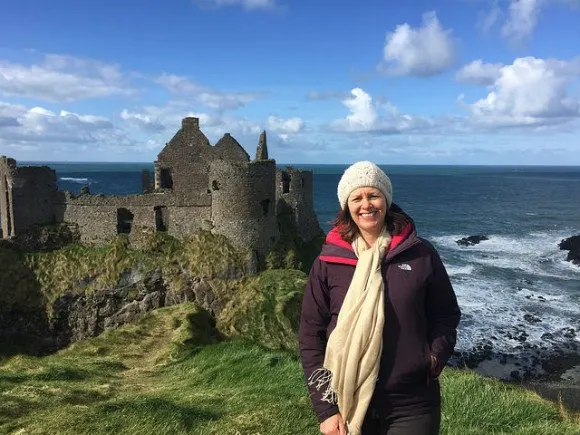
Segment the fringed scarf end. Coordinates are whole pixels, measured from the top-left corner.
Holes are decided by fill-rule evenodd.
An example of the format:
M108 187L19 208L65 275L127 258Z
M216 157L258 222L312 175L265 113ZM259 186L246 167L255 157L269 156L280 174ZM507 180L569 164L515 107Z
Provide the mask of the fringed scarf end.
M331 385L332 377L332 373L327 369L323 368L319 368L312 373L308 379L308 386L314 386L317 391L319 391L323 388L326 387L325 391L322 394L322 401L324 401L333 404L338 404L338 397L336 392L332 390Z

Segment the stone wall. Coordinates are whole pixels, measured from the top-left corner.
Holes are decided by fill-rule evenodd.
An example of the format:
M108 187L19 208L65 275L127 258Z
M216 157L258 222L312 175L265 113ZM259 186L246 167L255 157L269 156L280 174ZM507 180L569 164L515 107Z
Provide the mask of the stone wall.
M169 225L169 234L177 237L194 234L198 229L211 230L211 206L179 207L168 207Z
M11 183L11 194L14 232L18 234L26 231L30 226L38 224L51 224L56 222L54 207L54 198L57 192L56 177L55 171L47 167L18 167L13 171Z
M12 176L16 166L15 160L2 156L0 158L0 225L2 229L2 238L8 238L14 234L13 227L14 217L12 205Z
M286 170L278 170L276 176L276 193L279 210L285 207L289 207L293 210L296 226L302 239L308 241L323 234L322 228L321 230L314 208L313 197L313 175L311 171L298 170L293 168L286 168Z
M56 214L64 221L78 225L81 241L90 243L101 244L113 238L120 232L129 233L132 241L139 245L141 236L157 231L166 231L170 234L178 237L193 234L197 229L209 227L207 222L211 217L211 198L207 195L203 197L200 205L180 206L173 195L164 195L148 194L146 195L116 196L84 195L74 198L69 195L65 201L56 205ZM129 231L127 218L131 219Z
M98 206L69 204L65 205L55 205L58 216L62 215L64 221L67 222L77 224L81 242L101 244L115 237L117 233L117 215L116 213L117 207L104 205Z
M214 226L213 232L227 237L235 247L242 248L254 247L261 261L270 248L275 244L279 237L275 209L275 176L276 170L274 161L263 161L248 163L238 163L222 161L213 161L210 167L210 183L212 187L212 202L211 215Z

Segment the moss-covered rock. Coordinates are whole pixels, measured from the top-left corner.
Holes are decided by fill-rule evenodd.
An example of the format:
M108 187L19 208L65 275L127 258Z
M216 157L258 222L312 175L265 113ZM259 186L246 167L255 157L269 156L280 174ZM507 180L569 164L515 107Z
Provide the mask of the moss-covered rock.
M296 350L298 329L302 297L307 277L304 272L296 270L279 270L266 271L256 277L239 284L234 290L232 298L217 318L217 326L221 333L228 337L241 337L258 342L268 348Z
M77 243L80 239L80 235L77 224L58 223L49 225L34 225L30 227L23 233L19 234L13 238L13 242L18 245L25 251L51 251L62 248L72 243Z
M265 269L296 269L308 272L314 260L319 253L326 237L323 233L309 241L304 241L299 235L300 233L295 223L292 209L286 208L282 208L278 211L277 220L280 237L277 243L267 254L265 258Z
M99 335L105 330L136 321L152 310L185 302L194 302L217 322L219 330L226 336L240 335L274 348L289 348L295 345L300 302L305 280L305 273L294 270L270 270L257 275L255 270L248 271L250 253L234 249L224 237L202 231L182 241L161 233L155 234L145 240L141 249L132 249L127 236L119 236L107 245L99 247L78 244L71 244L61 249L48 252L23 253L12 245L8 248L0 248L0 289L0 336L14 334L11 324L22 324L7 315L9 309L34 323L41 317L45 319L41 329L51 348L66 346L72 342ZM287 267L294 266L293 254L288 254Z

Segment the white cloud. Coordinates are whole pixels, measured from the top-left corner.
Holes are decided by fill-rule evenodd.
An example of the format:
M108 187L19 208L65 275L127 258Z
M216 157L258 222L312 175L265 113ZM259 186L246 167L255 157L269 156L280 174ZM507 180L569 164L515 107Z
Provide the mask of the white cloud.
M286 119L279 118L272 115L268 117L267 122L268 129L274 132L282 134L297 133L301 131L304 126L304 122L301 118L297 117Z
M2 130L0 140L7 141L42 142L57 142L76 143L97 142L102 132L115 130L112 122L106 118L92 115L82 115L66 111L54 112L38 106L27 109L23 106L4 103L0 103L1 112L16 120L17 124Z
M121 119L141 129L148 131L155 132L162 131L166 128L159 119L153 117L153 116L143 113L139 113L131 112L126 109L123 109L120 115Z
M509 0L507 9L503 10L499 5L499 1L495 0L492 4L491 9L487 12L480 16L478 26L484 33L488 33L491 28L496 24L501 23L501 34L513 48L519 48L525 45L531 38L536 27L541 17L543 9L552 5L556 4L575 9L580 7L580 0Z
M500 77L501 73L502 64L493 64L485 63L480 59L463 66L456 74L456 79L461 82L471 83L481 85L491 85Z
M235 135L258 135L262 130L262 126L258 123L251 120L222 113L209 113L192 111L189 103L181 101L172 101L162 106L147 106L134 110L123 109L120 116L130 127L135 127L149 134L156 133L157 137L166 141L181 127L181 120L185 117L191 116L199 118L200 127L213 143L225 133L231 133Z
M384 61L378 68L389 74L427 77L440 73L452 65L455 57L455 43L451 35L452 31L443 29L434 11L423 14L423 22L421 27L413 28L407 23L397 26L396 30L387 34L383 55Z
M472 116L472 122L480 126L507 127L527 126L540 127L564 123L580 119L580 100L571 96L568 91L569 85L580 76L580 58L571 61L547 60L531 57L517 58L512 64L504 66L500 69L500 74L491 87L487 96L471 104L466 105Z
M478 26L484 34L488 34L493 27L499 22L503 15L503 13L497 2L494 2L491 9L487 12L483 13L480 13L479 18Z
M140 142L129 137L124 131L117 128L112 121L104 117L92 115L74 113L63 110L58 113L39 106L28 108L24 106L4 102L0 102L0 119L8 119L12 121L7 125L0 126L0 154L11 156L25 155L36 159L56 155L62 158L77 160L89 159L86 156L98 154L109 156L110 153L123 152L129 150L140 150L142 146Z
M400 113L397 108L387 101L383 103L375 103L370 95L360 88L355 88L351 90L351 97L342 101L342 104L347 107L350 113L343 119L336 120L331 123L331 129L335 131L349 132L389 134L396 134L415 130L428 129L435 126L435 122L428 118L422 117L418 117Z
M247 10L266 9L271 9L277 6L275 0L193 0L197 3L203 6L221 7L228 6L240 6Z
M185 77L171 74L164 74L156 79L157 83L176 96L183 98L188 97L190 102L192 100L210 109L219 110L231 110L239 108L247 104L264 96L264 93L258 92L223 92L212 90L204 86L195 83Z
M307 101L316 101L332 99L339 98L344 98L348 97L348 93L341 91L309 91L306 97Z
M538 22L540 11L543 4L543 0L512 0L509 7L509 16L502 28L502 34L511 44L520 45L526 42L531 36Z
M56 102L69 102L86 99L107 97L114 95L130 95L134 92L127 84L118 66L89 59L80 59L69 56L55 55L46 55L39 64L26 65L0 60L0 95L23 97Z
M372 100L371 96L360 88L354 88L351 92L352 94L352 98L348 98L342 101L345 106L349 109L350 114L346 116L346 119L338 125L343 125L346 130L353 131L367 131L372 129L375 127L378 116L376 107Z

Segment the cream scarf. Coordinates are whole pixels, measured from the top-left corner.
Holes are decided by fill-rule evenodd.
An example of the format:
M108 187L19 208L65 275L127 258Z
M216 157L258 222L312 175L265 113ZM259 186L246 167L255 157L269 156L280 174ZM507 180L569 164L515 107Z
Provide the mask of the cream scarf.
M338 405L339 410L347 425L349 435L359 435L377 380L382 349L382 335L384 323L384 285L381 270L381 262L391 242L391 235L384 229L373 246L369 248L360 234L352 244L358 259L357 265L338 317L336 326L328 340L323 367L313 372L309 379L309 383L319 389L326 386L326 390L323 394L323 400Z

